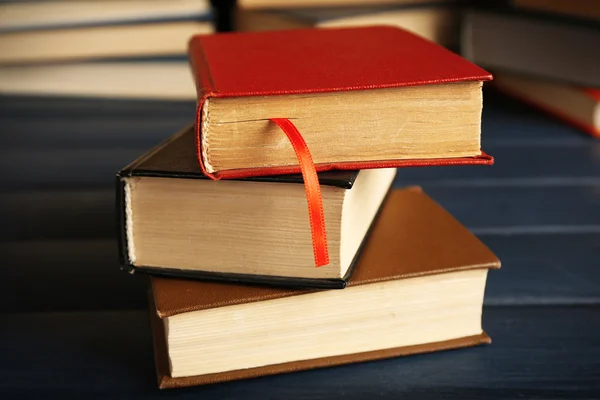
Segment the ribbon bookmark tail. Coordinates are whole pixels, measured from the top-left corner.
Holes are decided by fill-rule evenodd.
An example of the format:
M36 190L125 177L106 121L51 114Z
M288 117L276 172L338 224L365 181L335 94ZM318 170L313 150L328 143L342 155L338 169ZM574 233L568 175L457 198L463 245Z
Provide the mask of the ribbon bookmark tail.
M328 248L323 207L322 196L319 182L314 163L308 147L299 131L288 118L273 118L269 120L276 124L283 130L293 147L300 165L304 183L308 206L310 225L311 230L315 263L317 267L324 266L329 264Z

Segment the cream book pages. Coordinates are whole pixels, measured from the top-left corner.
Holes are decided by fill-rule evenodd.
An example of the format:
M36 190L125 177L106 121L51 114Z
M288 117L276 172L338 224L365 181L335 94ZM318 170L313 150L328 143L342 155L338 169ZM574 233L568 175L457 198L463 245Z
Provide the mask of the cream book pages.
M80 63L68 64L0 67L0 93L7 94L16 94L107 98L177 100L196 101L196 92L192 76L187 62L97 62L95 63Z

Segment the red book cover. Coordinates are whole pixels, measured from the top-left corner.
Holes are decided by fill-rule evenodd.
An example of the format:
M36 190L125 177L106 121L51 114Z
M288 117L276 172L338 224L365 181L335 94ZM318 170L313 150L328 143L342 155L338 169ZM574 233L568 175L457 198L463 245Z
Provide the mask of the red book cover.
M203 160L202 125L202 107L205 100L212 97L233 97L317 93L399 87L472 81L486 81L492 78L489 73L461 57L438 45L401 29L389 27L364 27L360 28L326 29L309 29L274 32L231 33L193 36L189 44L189 56L197 88L198 102L196 126L197 134L197 154L204 173L214 179L295 173L301 172L300 166L295 166L226 170L218 171L213 174L206 171ZM388 167L452 165L465 164L493 164L493 159L484 153L477 157L361 162L345 162L333 164L315 164L317 171L336 169L356 169Z
M584 89L585 93L594 99L598 102L600 102L600 89L589 88L585 88L587 89Z

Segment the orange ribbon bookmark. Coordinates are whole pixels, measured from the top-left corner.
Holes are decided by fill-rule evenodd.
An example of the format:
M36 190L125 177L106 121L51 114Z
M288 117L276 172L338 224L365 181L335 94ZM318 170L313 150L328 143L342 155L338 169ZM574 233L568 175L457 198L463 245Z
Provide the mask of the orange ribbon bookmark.
M308 147L302 136L298 130L289 119L283 118L272 118L270 120L279 126L285 133L293 147L300 165L304 183L308 207L313 246L315 263L317 267L324 266L329 264L329 258L324 215L321 190L314 163Z

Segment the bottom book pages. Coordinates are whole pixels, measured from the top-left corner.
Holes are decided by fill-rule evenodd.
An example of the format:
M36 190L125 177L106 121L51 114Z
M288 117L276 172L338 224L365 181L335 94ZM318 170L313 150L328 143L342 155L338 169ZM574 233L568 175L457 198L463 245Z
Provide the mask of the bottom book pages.
M160 389L199 385L291 372L490 343L481 323L483 301L488 270L501 267L498 258L479 240L418 187L392 191L385 202L361 253L347 288L342 290L304 290L185 280L154 277L150 279L150 310L154 336L156 366Z

